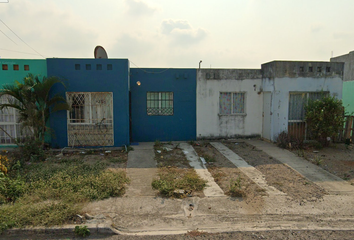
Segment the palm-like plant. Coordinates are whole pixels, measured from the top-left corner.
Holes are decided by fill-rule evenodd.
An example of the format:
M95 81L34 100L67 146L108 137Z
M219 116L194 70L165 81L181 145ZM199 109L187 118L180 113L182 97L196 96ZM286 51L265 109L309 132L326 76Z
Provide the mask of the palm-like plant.
M57 77L44 77L41 79L33 74L29 74L23 79L23 83L16 81L14 85L4 85L2 90L0 92L0 97L5 96L9 96L8 103L0 104L0 110L7 108L13 108L18 110L19 116L19 121L23 128L29 129L33 133L34 140L41 142L41 146L44 146L45 133L47 132L46 124L49 118L51 112L63 110L70 110L70 107L65 98L59 94L55 94L54 96L50 96L50 92L55 84L60 84L64 85Z

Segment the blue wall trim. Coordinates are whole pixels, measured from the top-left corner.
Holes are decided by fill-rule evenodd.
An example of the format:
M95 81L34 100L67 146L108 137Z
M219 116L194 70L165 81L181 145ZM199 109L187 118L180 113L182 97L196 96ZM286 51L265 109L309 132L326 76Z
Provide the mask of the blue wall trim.
M67 88L65 89L58 84L55 88L52 93L63 92L63 96L67 92L113 92L113 106L114 128L114 146L119 147L125 144L129 145L129 61L126 59L61 59L55 58L53 59L47 59L47 76L56 76L62 79ZM52 114L50 121L50 125L54 133L52 140L52 147L58 147L60 148L68 146L67 131L67 111L61 111Z
M137 142L153 141L157 140L164 141L183 141L196 139L196 69L154 69L150 68L138 69L130 68L131 75L130 79L132 119L132 141ZM146 97L148 91L157 92L167 92L172 91L174 94L174 114L171 116L147 116L147 109ZM137 84L138 80L141 84L139 87Z

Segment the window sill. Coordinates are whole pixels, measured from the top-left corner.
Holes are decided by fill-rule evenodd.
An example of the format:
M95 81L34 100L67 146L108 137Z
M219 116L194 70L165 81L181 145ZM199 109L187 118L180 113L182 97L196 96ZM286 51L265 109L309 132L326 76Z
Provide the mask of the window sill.
M218 116L247 116L247 114L245 113L236 113L232 114L218 114Z

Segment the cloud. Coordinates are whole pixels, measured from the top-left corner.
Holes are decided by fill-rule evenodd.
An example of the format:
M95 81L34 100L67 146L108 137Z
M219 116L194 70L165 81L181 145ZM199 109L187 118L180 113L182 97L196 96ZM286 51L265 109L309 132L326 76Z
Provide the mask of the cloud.
M190 25L188 21L182 20L175 20L169 19L171 20L164 20L161 25L161 33L169 37L174 44L187 45L198 43L207 37L207 31L201 28L195 29Z
M98 34L93 31L89 27L84 20L77 16L69 8L60 8L53 3L49 3L43 6L37 4L32 1L21 1L21 3L12 1L8 8L0 12L3 21L19 36L28 44L46 57L72 57L78 55L82 57L93 57L93 50L96 43ZM31 49L22 42L8 29L1 25L0 29L8 34L17 44L17 46L8 40L4 41L3 49L14 50L25 52L34 53ZM6 52L6 57L18 57L17 53Z
M142 1L138 0L125 0L125 1L128 6L128 13L135 16L149 15L152 14L158 10L158 8L151 6L148 4Z
M161 25L161 30L163 34L169 34L175 29L192 29L192 28L188 22L189 21L179 20L173 20L169 19L171 20L164 20Z
M333 34L333 38L337 40L348 40L352 39L353 36L351 32L347 32L341 31L343 32L334 32Z
M151 43L147 38L133 34L125 33L118 37L115 44L113 45L112 50L115 55L120 58L123 57L129 58L132 57L136 57L151 50L155 44Z
M311 26L311 32L313 33L320 32L318 31L322 30L323 26L320 24L314 24L312 25Z

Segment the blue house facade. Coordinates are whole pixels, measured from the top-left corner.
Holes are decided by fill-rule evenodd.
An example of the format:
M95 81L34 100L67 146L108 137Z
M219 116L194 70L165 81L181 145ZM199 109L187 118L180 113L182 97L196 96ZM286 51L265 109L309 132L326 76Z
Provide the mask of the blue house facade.
M133 67L130 71L131 109L131 140L135 142L139 142L160 140L161 141L192 140L196 139L196 69L155 69L147 68L143 69L139 68L135 69Z
M309 98L316 96L323 90L340 99L342 95L343 75L343 63L277 61L261 65L263 69L184 69L162 68L130 68L128 59L68 59L53 58L44 60L1 60L0 82L2 85L15 80L21 81L27 72L36 75L56 76L66 85L56 84L51 94L61 93L71 106L71 111L60 111L52 114L48 124L52 134L50 140L52 148L75 147L120 147L135 142L158 141L184 141L208 138L225 138L241 136L261 136L274 142L281 131L294 132L304 135L303 103ZM14 137L20 126L16 121L16 111L12 110L0 112L0 125L6 128ZM13 144L6 134L0 132L0 145ZM294 130L293 125L300 125L299 129Z
M50 118L50 125L53 131L53 134L51 143L52 147L87 147L106 146L119 147L129 143L129 131L130 127L129 118L129 63L127 59L53 59L47 59L47 75L59 77L64 83L66 88L58 84L52 93L64 93L66 98L72 107L71 111L61 111L53 113Z

